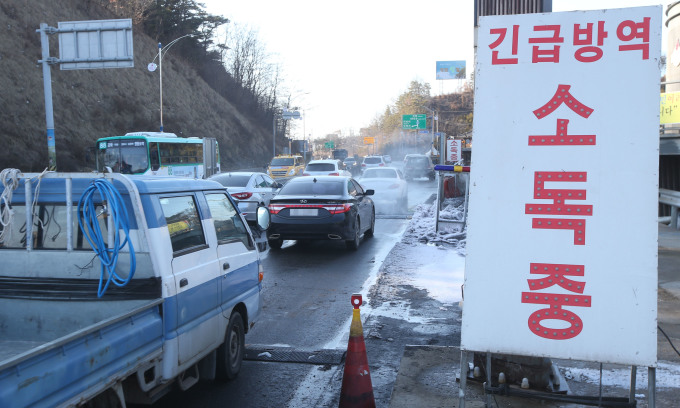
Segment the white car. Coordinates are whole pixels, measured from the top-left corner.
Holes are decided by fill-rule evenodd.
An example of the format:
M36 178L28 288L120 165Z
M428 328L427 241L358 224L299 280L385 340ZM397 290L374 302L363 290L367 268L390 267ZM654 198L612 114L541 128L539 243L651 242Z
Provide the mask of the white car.
M333 176L346 176L351 177L352 175L349 171L345 170L345 167L342 161L334 159L326 159L322 160L313 160L308 163L303 173L303 176L324 176L328 175Z
M364 157L361 167L362 168L362 172L369 168L378 167L383 167L387 165L387 164L384 159L383 156L379 156L375 155L377 156L368 156Z
M216 181L223 185L231 196L237 202L239 209L249 223L254 225L256 222L256 212L258 206L268 206L272 197L278 193L282 185L274 180L265 173L257 172L229 172L213 175L208 179Z
M373 199L377 213L388 214L403 214L408 212L408 184L400 170L392 167L376 167L366 169L363 174L357 181L366 189L374 189Z

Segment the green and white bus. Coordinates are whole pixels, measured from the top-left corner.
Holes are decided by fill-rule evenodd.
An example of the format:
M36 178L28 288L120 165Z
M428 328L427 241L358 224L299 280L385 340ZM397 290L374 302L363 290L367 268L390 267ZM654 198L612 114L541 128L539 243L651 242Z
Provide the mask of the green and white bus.
M205 178L220 172L219 150L216 140L212 138L206 138L202 139L194 137L187 138L179 137L172 133L156 132L135 132L128 133L124 136L112 136L98 139L96 145L97 171L106 172L110 167L111 171L126 174L138 174Z

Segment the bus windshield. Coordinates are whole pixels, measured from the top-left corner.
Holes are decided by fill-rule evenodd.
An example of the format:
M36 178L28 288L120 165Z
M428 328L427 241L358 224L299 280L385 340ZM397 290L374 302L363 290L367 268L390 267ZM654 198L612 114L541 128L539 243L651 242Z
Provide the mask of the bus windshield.
M140 174L146 172L149 166L148 154L146 141L142 139L123 139L121 140L111 140L98 142L97 157L97 170L101 172L105 171L105 167L109 167L115 172L126 174Z

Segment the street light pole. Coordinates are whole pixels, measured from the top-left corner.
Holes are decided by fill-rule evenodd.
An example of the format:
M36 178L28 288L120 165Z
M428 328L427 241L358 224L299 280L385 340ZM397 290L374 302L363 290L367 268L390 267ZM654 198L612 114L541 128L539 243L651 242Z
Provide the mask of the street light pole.
M162 61L163 57L172 46L178 41L186 37L192 36L195 34L187 34L176 39L172 41L163 47L161 42L158 43L158 52L151 63L148 64L147 69L151 72L156 71L156 66L154 62L157 57L159 61L158 65L159 73L160 114L160 132L164 132L163 119L163 96L162 73Z
M277 112L278 111L274 110L273 115L273 145L272 158L276 156L275 153L275 145L276 127L276 118Z

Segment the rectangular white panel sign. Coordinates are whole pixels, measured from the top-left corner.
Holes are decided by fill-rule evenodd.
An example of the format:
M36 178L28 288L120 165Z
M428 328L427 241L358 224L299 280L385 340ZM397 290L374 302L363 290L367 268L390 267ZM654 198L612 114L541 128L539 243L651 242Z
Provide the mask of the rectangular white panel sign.
M478 35L472 164L461 348L468 350L650 366L656 366L657 324L657 238L660 52L662 7L642 7L622 9L481 17Z
M461 144L461 140L449 139L446 143L447 156L446 161L455 163L461 160L462 149Z
M120 19L118 20L101 20L62 22L58 23L59 38L60 70L118 68L129 68L134 67L134 63L132 23L131 19Z

